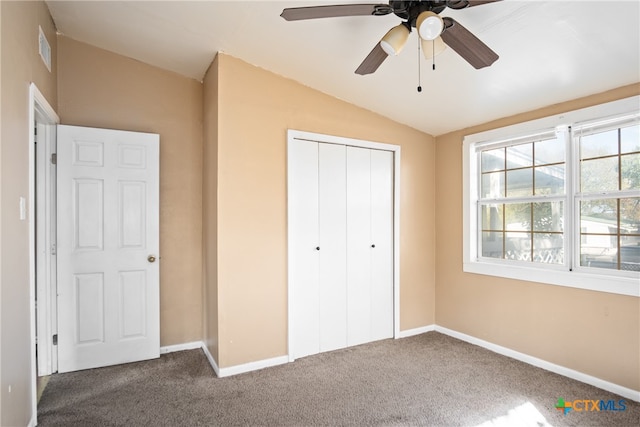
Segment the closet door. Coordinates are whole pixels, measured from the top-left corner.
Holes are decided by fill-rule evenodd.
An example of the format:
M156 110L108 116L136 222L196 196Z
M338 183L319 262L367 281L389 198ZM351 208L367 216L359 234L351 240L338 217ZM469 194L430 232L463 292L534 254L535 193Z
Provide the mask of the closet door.
M371 239L371 150L362 148L347 147L347 273L347 315L348 345L352 346L371 341L372 294L371 285L372 276L371 263L372 244Z
M342 145L319 143L319 150L319 254L319 339L321 352L347 347L347 289L346 266L347 262L346 241L346 147Z
M388 151L371 150L371 241L373 246L371 252L371 290L372 330L371 341L393 337L393 261L394 257L393 244L393 224L394 220L393 211L394 182L393 177L393 153Z
M319 209L318 186L318 143L299 140L288 144L288 205L289 243L288 247L290 295L294 303L290 308L292 326L291 330L293 347L291 351L294 358L318 353L319 349L319 253L319 237L318 233Z
M347 147L347 292L348 306L347 313L348 345L357 345L362 343L393 337L393 153L386 151Z
M393 337L393 152L300 140L289 142L288 154L289 290L290 298L290 355L293 359L386 338Z

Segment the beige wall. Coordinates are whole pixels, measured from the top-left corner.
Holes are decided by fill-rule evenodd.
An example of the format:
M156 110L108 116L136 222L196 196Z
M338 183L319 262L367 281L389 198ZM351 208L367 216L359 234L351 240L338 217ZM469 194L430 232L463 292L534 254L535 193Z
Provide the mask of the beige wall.
M203 171L203 280L204 316L204 340L210 353L215 360L219 361L218 328L218 267L217 263L218 257L217 246L218 182L218 57L217 55L207 72L203 83L204 93L204 103L203 108L204 124L203 129L204 145L203 156L204 160Z
M160 312L161 346L202 340L202 83L61 36L58 40L59 79L58 84L59 99L58 112L63 124L147 132L160 133Z
M29 197L29 167L28 146L30 125L29 120L29 85L33 81L54 109L57 103L56 72L56 34L54 25L44 2L13 2L1 1L0 5L1 11L1 103L1 172L2 222L0 294L1 316L0 388L2 392L0 426L26 425L33 418L31 411L32 373L35 367L31 366L30 311L29 272L29 223L19 219L19 197ZM52 72L48 71L38 54L38 25L41 25L52 48Z
M435 320L435 219L433 207L435 200L435 146L433 137L259 68L227 55L219 54L217 58L218 82L218 168L217 265L219 364L221 368L279 356L287 355L286 140L287 128L394 144L402 146L400 240L401 254L400 277L400 329L404 330L433 324Z
M636 84L615 90L488 123L437 137L436 171L437 175L436 215L437 229L436 321L439 325L563 366L636 390L640 390L640 303L639 298L465 273L462 271L462 140L465 135L544 117L640 94L640 85Z

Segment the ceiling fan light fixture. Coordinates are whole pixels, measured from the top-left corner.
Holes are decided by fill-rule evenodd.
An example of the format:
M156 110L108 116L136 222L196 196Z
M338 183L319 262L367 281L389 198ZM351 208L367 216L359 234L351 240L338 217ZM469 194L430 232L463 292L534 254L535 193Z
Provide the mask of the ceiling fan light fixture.
M390 29L380 41L380 45L385 52L389 55L398 55L402 50L406 44L410 33L408 28L403 24L397 26Z
M421 39L421 49L426 60L427 59L431 59L436 56L443 52L447 47L447 46L444 42L441 37L438 37L433 40L427 40Z
M421 39L426 40L433 40L440 36L444 28L444 22L442 18L437 14L431 11L423 11L418 17L416 21L416 27L419 35Z

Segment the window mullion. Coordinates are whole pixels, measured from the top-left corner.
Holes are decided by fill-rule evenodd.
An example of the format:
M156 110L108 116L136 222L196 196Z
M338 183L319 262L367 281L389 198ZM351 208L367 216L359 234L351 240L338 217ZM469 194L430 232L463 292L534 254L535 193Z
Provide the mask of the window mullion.
M580 221L576 214L578 210L576 203L577 199L575 196L578 192L579 153L577 140L579 136L574 136L572 128L568 127L563 132L565 147L565 218L564 231L565 265L569 271L573 270L576 263L576 255L580 242Z

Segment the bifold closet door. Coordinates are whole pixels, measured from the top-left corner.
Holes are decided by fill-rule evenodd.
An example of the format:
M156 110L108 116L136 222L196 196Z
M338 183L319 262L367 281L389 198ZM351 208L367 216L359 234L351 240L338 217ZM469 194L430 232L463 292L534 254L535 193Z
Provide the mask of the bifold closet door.
M393 225L394 221L393 208L394 185L393 172L393 153L388 151L371 150L371 240L374 247L371 251L371 290L372 324L371 341L393 337L394 314L393 307L393 261L394 257L393 244Z
M348 346L393 337L393 248L392 244L393 216L393 154L390 152L352 147L347 147L347 297L348 304L347 311Z
M307 141L297 141L288 145L288 208L289 242L288 252L290 293L294 302L290 310L292 325L291 333L294 346L291 350L295 358L318 353L319 349L319 253L317 249L319 245L318 150L318 143Z
M288 143L288 246L291 329L291 357L297 358L393 336L393 153L389 152L342 145L301 140Z
M371 238L371 195L370 150L361 148L347 147L347 254L348 262L347 266L348 334L348 346L356 345L370 341L371 329L372 306L370 285L372 277L371 264L372 243Z
M319 157L318 165L319 169L318 195L319 201L319 323L319 351L323 352L347 347L347 286L346 267L347 263L346 234L347 225L346 218L347 191L346 186L346 147L342 145L319 143L318 147Z
M289 253L290 271L290 282L293 287L294 354L295 358L343 348L347 345L346 244L346 167L345 146L304 141L297 141L289 146L289 176L288 180L290 243Z

